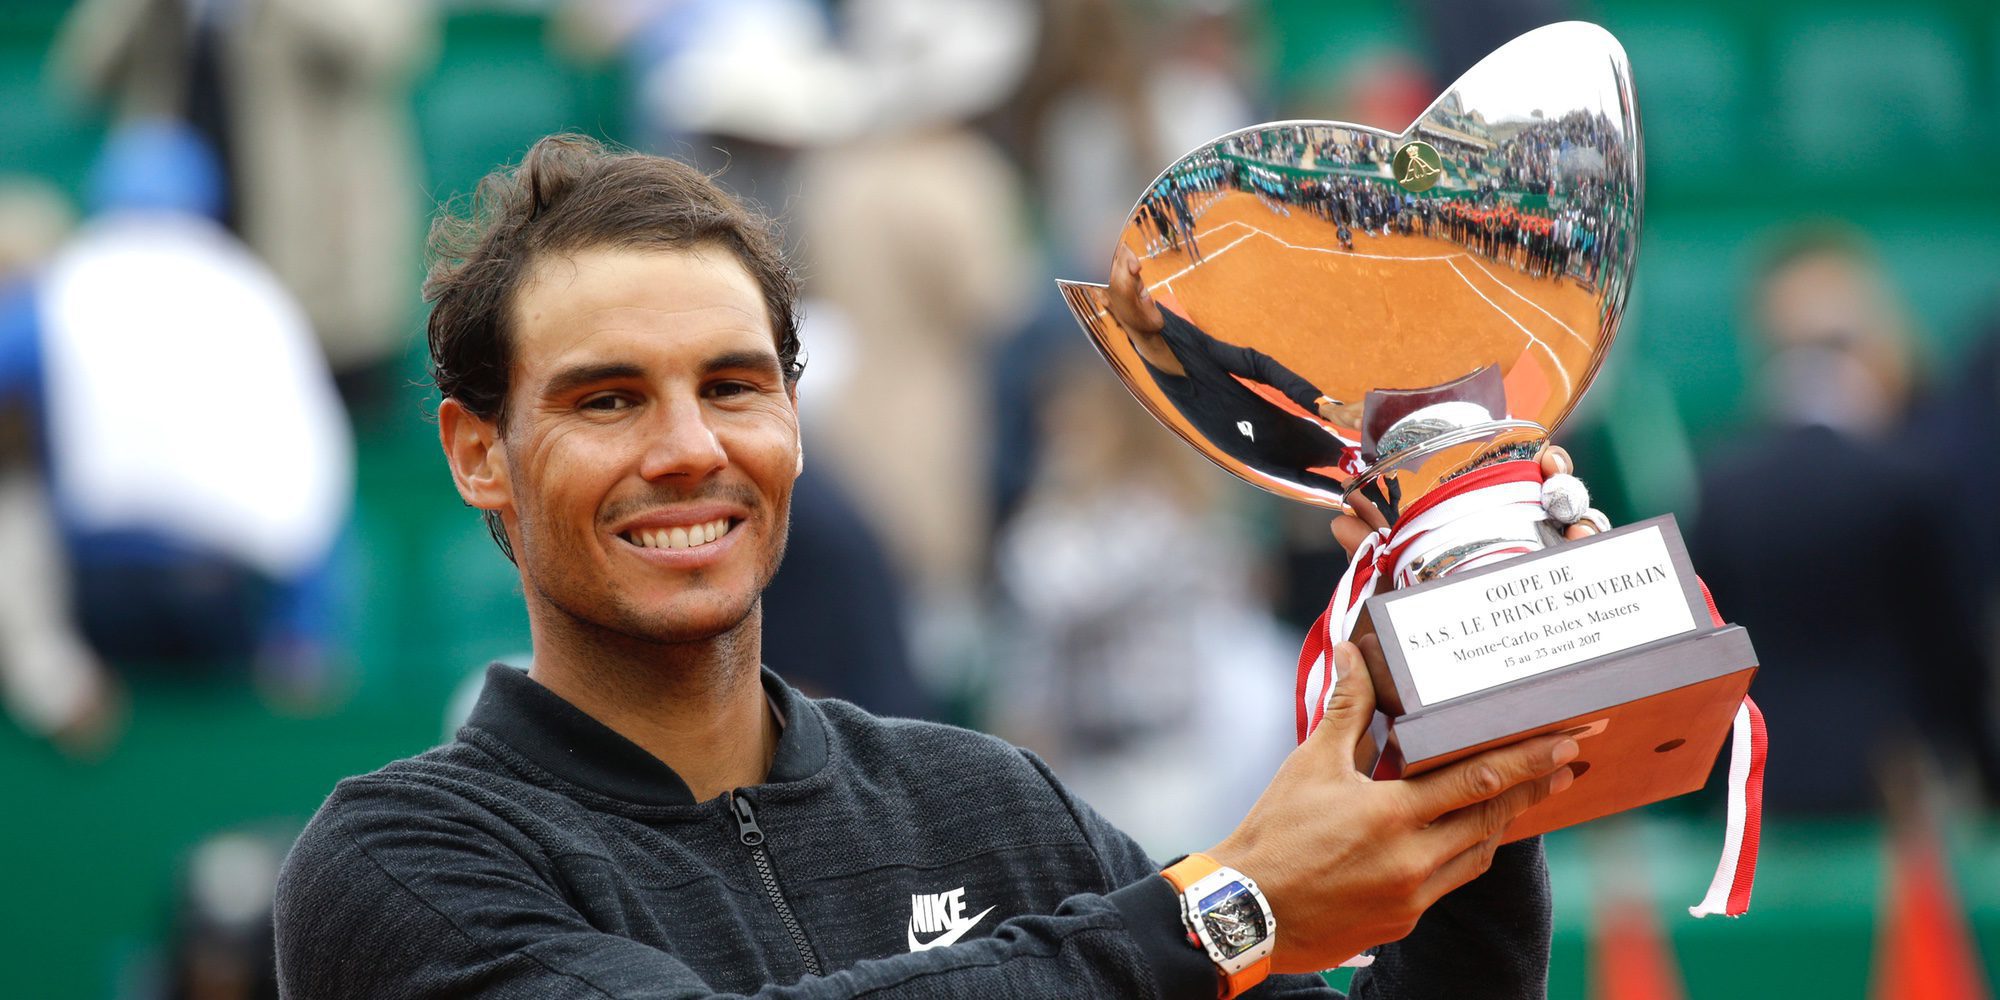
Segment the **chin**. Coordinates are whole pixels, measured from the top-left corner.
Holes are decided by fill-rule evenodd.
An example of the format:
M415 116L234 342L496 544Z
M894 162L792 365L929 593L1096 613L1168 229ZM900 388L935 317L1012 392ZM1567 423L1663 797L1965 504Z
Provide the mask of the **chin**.
M658 643L692 643L716 639L741 627L757 608L756 598L691 598L687 594L670 601L629 605L618 616L623 627L613 626L616 630Z

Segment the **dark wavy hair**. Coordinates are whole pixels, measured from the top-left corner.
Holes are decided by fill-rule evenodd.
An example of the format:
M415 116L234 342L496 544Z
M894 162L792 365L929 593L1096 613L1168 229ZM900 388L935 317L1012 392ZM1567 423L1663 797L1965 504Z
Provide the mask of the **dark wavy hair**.
M431 306L428 323L431 378L443 396L457 401L473 414L504 426L512 355L511 329L515 296L525 277L542 258L604 248L639 249L723 248L734 254L762 289L786 383L795 383L804 370L798 332L798 280L784 257L773 223L743 205L703 172L673 159L615 149L585 136L559 133L535 142L518 165L500 168L483 178L463 211L447 207L433 224L429 239L431 265L422 293ZM497 514L486 512L487 528L511 561L513 553Z

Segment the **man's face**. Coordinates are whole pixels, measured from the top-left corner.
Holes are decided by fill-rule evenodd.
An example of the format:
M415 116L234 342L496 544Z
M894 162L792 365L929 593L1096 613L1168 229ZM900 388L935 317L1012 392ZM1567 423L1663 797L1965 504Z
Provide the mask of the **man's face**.
M785 544L790 494L801 459L795 396L783 380L772 328L759 286L730 251L715 248L693 251L594 250L539 262L516 298L508 421L500 431L512 501L504 512L532 603L538 599L574 621L654 642L696 641L722 634L745 620L778 566Z

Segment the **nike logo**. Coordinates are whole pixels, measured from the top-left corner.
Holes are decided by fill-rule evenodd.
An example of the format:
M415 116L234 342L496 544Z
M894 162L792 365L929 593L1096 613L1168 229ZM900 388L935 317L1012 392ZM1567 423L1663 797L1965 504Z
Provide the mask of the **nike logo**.
M912 915L907 930L908 951L915 952L954 944L992 912L992 906L969 918L965 917L964 887L943 893L912 895ZM919 941L918 932L929 933L943 932L929 941Z

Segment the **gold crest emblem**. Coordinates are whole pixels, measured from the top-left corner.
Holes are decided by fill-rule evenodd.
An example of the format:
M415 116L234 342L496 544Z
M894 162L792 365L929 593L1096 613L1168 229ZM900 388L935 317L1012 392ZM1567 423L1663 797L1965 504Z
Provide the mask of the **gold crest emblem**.
M1393 173L1398 184L1412 193L1420 193L1433 187L1443 176L1441 158L1433 146L1423 141L1413 141L1401 147L1397 152L1392 162Z

